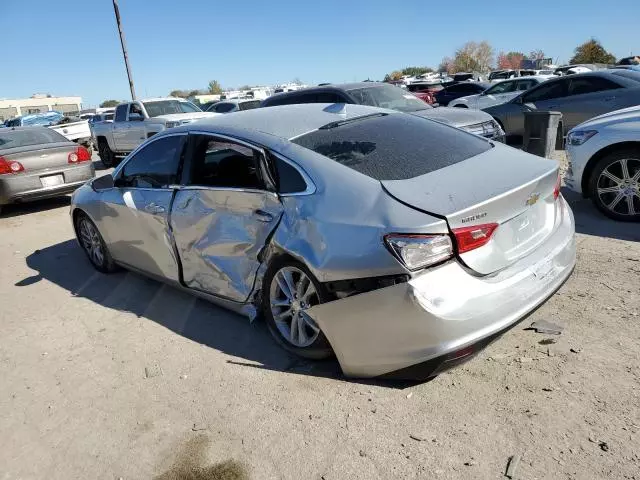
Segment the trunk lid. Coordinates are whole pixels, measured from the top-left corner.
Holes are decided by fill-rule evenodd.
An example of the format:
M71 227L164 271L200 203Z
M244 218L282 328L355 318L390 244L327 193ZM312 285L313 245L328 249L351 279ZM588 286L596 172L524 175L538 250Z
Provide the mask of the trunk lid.
M458 255L465 264L480 274L488 274L506 267L534 249L553 231L558 213L554 193L558 172L557 162L543 159L499 144L492 149L463 161L423 175L405 180L385 180L381 182L388 193L401 202L418 209L445 218L451 230L493 223L499 224L488 242L483 246Z
M68 159L68 155L77 149L78 145L74 143L63 142L55 143L27 146L10 149L0 150L0 155L8 161L16 161L23 165L26 173L30 173L47 170L61 168L69 166Z

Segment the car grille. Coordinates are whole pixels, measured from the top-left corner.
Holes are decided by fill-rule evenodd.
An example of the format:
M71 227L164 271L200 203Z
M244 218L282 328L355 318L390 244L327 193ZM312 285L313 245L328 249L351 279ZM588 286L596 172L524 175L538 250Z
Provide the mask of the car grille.
M487 138L493 138L502 134L498 125L493 121L487 121L481 123L463 126L461 128L471 133Z

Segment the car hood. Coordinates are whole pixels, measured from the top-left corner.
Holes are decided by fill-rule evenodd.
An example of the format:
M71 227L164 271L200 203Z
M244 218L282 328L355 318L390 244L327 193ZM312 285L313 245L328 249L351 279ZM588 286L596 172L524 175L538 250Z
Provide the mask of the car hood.
M640 105L639 105L606 113L590 119L575 127L573 130L578 130L588 128L601 128L610 124L627 122L640 120Z
M210 112L191 112L193 113L170 114L153 117L153 119L168 121L191 120L195 120L214 117L221 115L221 114Z
M473 94L475 95L470 95L457 98L455 101L455 102L459 102L468 103L468 102L477 98L481 95L477 94Z
M457 127L476 124L492 120L492 117L487 113L477 110L443 107L428 109L411 112L414 115L431 119Z

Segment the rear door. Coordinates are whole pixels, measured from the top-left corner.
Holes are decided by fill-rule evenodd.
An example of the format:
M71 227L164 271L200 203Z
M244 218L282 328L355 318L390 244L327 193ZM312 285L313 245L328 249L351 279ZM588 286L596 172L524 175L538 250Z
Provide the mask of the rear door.
M260 255L271 233L277 225L283 210L277 195L268 189L262 151L241 141L204 133L195 133L190 136L184 175L184 185L176 194L171 213L171 225L182 266L183 282L187 287L239 302L245 302L252 292L256 273L260 264Z
M127 120L128 104L121 104L116 107L114 121L110 127L112 134L114 147L116 151L125 151L126 139L128 123Z
M623 87L610 79L597 76L581 76L570 76L567 101L565 102L562 110L565 129L565 133L575 126L591 118L614 110L618 108L617 98L623 91Z
M477 104L476 108L480 109L495 105L501 104L511 99L516 91L516 84L517 80L506 80L494 85L477 97Z
M151 275L177 282L179 278L177 260L174 253L168 220L171 204L179 177L182 153L187 134L175 134L154 139L135 153L117 172L114 178L115 188L101 192L103 213L98 227L106 238L111 253L114 259Z

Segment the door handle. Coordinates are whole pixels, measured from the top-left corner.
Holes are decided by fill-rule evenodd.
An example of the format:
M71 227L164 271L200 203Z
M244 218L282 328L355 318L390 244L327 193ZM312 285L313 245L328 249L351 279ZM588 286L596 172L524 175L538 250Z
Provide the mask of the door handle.
M274 216L269 213L259 209L254 211L254 216L257 220L261 222L268 223L272 221Z
M144 207L145 211L152 214L160 214L165 212L165 208L154 203L150 203Z

